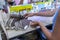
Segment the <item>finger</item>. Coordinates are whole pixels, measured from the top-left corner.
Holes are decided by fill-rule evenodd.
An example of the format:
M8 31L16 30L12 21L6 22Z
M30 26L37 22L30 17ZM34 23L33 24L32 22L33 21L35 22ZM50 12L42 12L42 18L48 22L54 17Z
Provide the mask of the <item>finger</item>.
M27 19L28 17L29 16L24 17Z
M25 16L29 15L27 14L23 15Z
M36 23L31 22L30 21L30 25L32 26Z
M31 17L30 16L30 15L26 15L25 18Z

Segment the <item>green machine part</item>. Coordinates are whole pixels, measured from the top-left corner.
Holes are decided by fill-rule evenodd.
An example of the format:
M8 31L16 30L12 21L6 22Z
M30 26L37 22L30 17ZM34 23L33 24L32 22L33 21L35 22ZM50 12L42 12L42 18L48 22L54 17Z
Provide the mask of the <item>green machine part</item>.
M30 4L26 4L28 5L24 5L12 6L10 8L10 12L14 11L17 12L25 10L31 10L32 9L32 5Z

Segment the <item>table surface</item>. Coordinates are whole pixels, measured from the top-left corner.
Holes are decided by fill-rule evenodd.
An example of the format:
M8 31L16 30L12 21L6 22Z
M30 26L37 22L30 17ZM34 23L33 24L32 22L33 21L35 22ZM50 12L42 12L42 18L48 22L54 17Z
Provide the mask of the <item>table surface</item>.
M30 27L26 29L19 30L15 31L17 30L7 30L7 35L9 39L17 36L22 35L31 31L35 30L37 28L32 28Z
M30 27L29 27L25 30L16 30L18 31L14 30L7 30L7 35L8 39L13 38L17 36L22 35L26 33L30 32L39 28L41 27L34 28ZM43 23L46 25L49 25L45 23Z
M0 40L2 40L1 31L0 32Z

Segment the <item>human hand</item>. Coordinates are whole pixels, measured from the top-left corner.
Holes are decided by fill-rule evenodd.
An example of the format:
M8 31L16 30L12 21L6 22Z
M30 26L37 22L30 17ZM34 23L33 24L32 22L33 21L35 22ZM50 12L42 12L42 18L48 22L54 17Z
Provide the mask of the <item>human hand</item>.
M31 20L30 25L33 27L40 26L41 27L45 25L41 22L33 21L32 21Z
M26 18L33 16L35 15L33 13L29 13L28 15L28 13L23 16Z
M33 21L29 23L31 24L30 25L33 27L39 26L39 22Z

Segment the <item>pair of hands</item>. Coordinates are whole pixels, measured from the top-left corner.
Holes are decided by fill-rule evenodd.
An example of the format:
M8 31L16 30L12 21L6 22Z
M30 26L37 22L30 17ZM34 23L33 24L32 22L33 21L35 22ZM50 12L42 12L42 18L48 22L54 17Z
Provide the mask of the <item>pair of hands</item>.
M31 24L30 25L34 27L37 26L39 26L39 23L41 22L33 21L29 23ZM34 14L25 14L24 17L26 18L34 16Z

